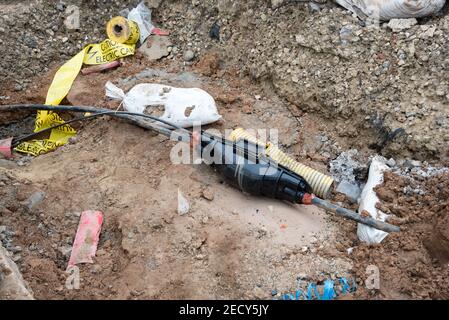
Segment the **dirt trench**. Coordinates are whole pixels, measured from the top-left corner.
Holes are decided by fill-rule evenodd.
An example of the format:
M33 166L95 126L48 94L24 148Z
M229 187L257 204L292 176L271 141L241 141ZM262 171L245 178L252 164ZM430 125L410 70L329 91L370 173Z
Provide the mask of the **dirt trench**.
M424 177L418 174L388 175L378 192L384 212L396 214L403 233L388 236L380 245L369 246L358 241L355 224L309 206L295 206L245 195L228 185L210 168L204 165L174 165L169 162L170 150L174 143L163 137L117 120L99 119L76 126L78 133L71 143L53 152L34 158L17 155L13 161L0 159L0 220L2 244L10 253L37 299L280 299L284 293L294 293L300 283L314 282L322 284L325 279L355 278L358 291L343 298L379 299L448 299L447 213L447 174ZM352 77L341 79L342 69L356 69L357 77L371 84L372 64L356 66L368 51L365 43L353 40L347 56L331 51L326 40L343 20L352 25L357 21L330 3L321 4L321 11L313 12L304 4L288 4L274 9L267 0L257 9L252 1L225 6L211 1L195 5L181 1L169 1L154 10L155 21L173 31L171 38L178 51L158 61L149 61L141 52L125 59L122 67L104 73L78 77L65 103L76 105L95 105L115 110L120 103L104 98L104 85L109 79L126 91L137 83L152 82L182 87L200 87L212 95L224 120L210 127L222 132L230 128L275 128L279 130L280 147L302 162L324 172L329 172L329 163L344 151L356 147L366 160L376 152L393 157L404 167L410 154L435 165L446 166L449 153L445 153L445 97L435 94L438 89L431 80L428 94L439 101L429 113L444 120L432 132L440 132L442 138L429 148L419 149L424 140L414 140L406 146L395 134L397 115L411 109L401 106L393 116L370 113L380 104L383 112L386 96L360 92ZM68 289L66 268L80 213L90 209L103 211L105 219L94 264L80 265L80 290ZM2 81L2 103L41 103L60 61L42 64L49 69L20 82L21 90L11 82ZM32 131L34 114L0 114L0 137L21 135ZM406 81L407 73L422 72L426 75L434 60L409 61L396 91L387 93L398 99L414 89L416 82ZM298 43L295 22L305 23L310 29L323 21L335 27L319 31L324 37L313 45L301 37ZM376 265L381 274L381 289L365 288L366 267ZM176 212L178 188L192 205L189 214L181 216ZM416 111L403 126L407 132L420 129L426 123ZM209 39L209 27L215 20L220 21L222 38L218 41ZM373 32L361 29L379 43L394 35L387 30ZM251 45L245 35L251 25L260 26ZM124 4L103 8L95 3L104 18ZM183 61L182 52L190 48L196 54L192 63ZM426 23L444 30L448 20L439 18ZM37 2L42 10L58 10L51 2ZM45 196L30 208L29 199L39 192ZM198 10L206 17L207 23L199 24L195 19ZM339 195L335 200L356 209L345 197ZM305 49L298 62L293 58L299 48ZM445 82L439 68L432 76ZM312 82L313 91L298 88ZM418 194L403 190L411 184ZM81 34L77 31L70 37L69 44ZM415 33L425 32L417 25ZM342 101L333 101L345 97L347 104ZM289 49L292 42L300 44ZM382 71L377 77L387 77ZM58 47L51 52L64 50Z

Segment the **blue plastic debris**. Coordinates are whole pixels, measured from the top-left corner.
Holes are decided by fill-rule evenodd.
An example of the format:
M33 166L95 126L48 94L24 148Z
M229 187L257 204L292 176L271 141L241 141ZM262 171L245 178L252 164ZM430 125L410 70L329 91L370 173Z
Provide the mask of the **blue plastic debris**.
M335 288L333 280L327 279L324 282L322 295L319 291L316 283L309 283L306 292L300 289L299 289L293 294L288 293L281 296L281 300L332 300L338 296L348 294L356 291L357 286L354 278L352 286L351 286L346 278L342 277L339 280L341 287L338 291Z

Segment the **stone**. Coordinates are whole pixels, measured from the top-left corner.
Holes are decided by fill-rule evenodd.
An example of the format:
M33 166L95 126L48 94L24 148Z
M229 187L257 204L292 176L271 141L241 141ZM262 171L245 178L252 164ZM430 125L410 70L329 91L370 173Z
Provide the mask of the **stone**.
M411 169L411 168L420 167L422 165L421 161L413 160L409 160L411 159L404 161L404 166Z
M308 4L310 12L319 12L321 10L320 6L316 3L312 2L309 2Z
M59 11L64 11L66 6L66 5L63 1L59 1L56 5L56 9Z
M434 36L436 30L436 26L432 26L422 25L421 28L424 32L420 34L420 38L422 39L426 39L431 38Z
M396 163L396 161L392 158L390 158L386 163L388 166L392 168L395 167Z
M391 29L394 32L398 32L409 29L410 28L418 23L416 18L409 18L407 19L391 19L387 25L387 27Z
M220 25L219 25L215 22L211 27L209 33L209 37L212 39L216 39L214 40L220 41Z
M246 113L244 114L249 114L253 113L253 109L252 106L248 105L243 105L242 108L242 112Z
M195 53L191 50L186 50L183 55L183 57L184 61L188 62L193 60L195 57Z
M69 258L72 250L72 247L70 246L62 246L58 248L58 250L65 258Z
M361 190L357 183L352 183L345 180L342 180L337 187L336 191L343 194L347 196L350 201L354 203L357 203L359 196L360 198Z
M202 196L206 199L210 201L212 201L213 200L215 195L215 191L210 187L205 188L202 192Z
M155 9L159 7L162 1L163 0L146 0L144 1L146 6L151 9Z
M344 45L348 44L352 39L353 37L353 28L355 28L351 25L346 25L341 28L339 33L340 35L341 44Z
M26 201L26 207L30 210L34 208L36 206L40 204L43 200L45 196L45 193L41 191L40 191L33 193Z
M285 3L286 3L286 0L271 0L271 6L274 10L275 9L281 6Z
M149 60L158 60L169 55L169 50L167 49L171 46L171 42L168 36L150 36L139 49Z

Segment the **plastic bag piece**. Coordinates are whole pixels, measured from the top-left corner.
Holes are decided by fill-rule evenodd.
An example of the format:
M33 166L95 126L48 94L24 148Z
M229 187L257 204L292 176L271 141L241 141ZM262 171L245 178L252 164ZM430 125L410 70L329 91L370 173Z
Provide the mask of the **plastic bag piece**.
M137 23L139 27L140 40L141 45L146 39L153 31L154 27L151 21L151 11L145 4L143 0L134 8L128 13L127 19L131 20Z
M190 206L188 201L183 195L180 190L179 188L178 190L178 210L177 210L179 215L184 215L188 213L190 209Z
M204 90L197 88L177 88L159 84L150 84L146 83L136 85L126 94L119 88L110 82L105 84L106 90L106 96L115 99L122 100L124 109L131 112L140 113L145 113L148 108L162 106L164 107L164 113L160 118L185 128L191 127L195 125L203 125L210 124L222 118L218 111L214 99Z
M313 300L314 295L316 300L331 300L335 298L336 294L334 288L334 281L330 280L331 279L326 279L324 283L323 293L321 296L319 293L317 285L313 283L310 283L307 290L307 300Z
M379 156L375 156L372 161L370 166L368 180L362 192L358 211L361 215L362 212L368 212L371 217L376 220L385 221L388 215L377 209L376 205L379 201L375 191L374 192L375 187L383 183L383 173L389 169L384 158ZM358 225L357 234L360 240L370 244L380 243L389 233L359 223Z

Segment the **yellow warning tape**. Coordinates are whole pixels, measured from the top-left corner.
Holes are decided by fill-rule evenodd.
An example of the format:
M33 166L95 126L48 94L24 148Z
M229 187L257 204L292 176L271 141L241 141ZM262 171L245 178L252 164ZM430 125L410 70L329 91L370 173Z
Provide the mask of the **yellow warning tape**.
M118 16L111 19L107 24L106 29L108 38L119 43L130 44L135 44L139 40L140 34L138 24L123 17Z
M132 29L127 38L120 39L127 43L121 43L108 39L98 44L89 44L85 48L59 68L54 77L47 94L45 104L50 105L59 105L68 93L83 64L93 65L107 63L127 56L134 55L135 51L135 45L139 38L139 30L134 29L134 22L123 18L119 21L129 26L122 30L127 32ZM77 132L69 125L65 125L52 130L48 139L40 140L34 140L22 143L15 148L16 151L32 154L36 156L55 149L60 146L66 144L70 137L74 136ZM38 111L35 123L35 132L65 122L57 114L51 111ZM115 25L111 23L111 28Z

